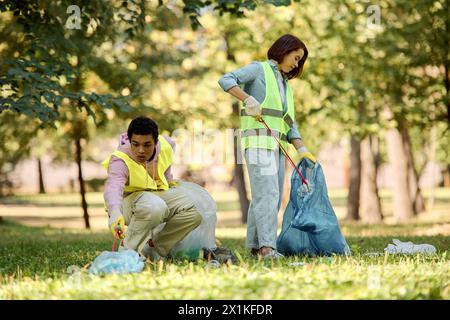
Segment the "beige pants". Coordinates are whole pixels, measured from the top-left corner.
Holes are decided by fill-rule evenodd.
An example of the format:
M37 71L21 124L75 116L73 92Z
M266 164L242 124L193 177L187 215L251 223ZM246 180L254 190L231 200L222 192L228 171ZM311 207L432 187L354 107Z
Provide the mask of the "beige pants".
M136 192L124 198L122 206L122 211L127 227L126 236L124 240L124 246L128 249L132 249L140 252L145 244L151 236L151 230L166 221L166 224L153 240L155 244L156 251L162 256L167 256L173 246L184 238L188 233L196 228L201 223L202 217L191 200L185 196L183 192L175 187L166 191L148 192Z

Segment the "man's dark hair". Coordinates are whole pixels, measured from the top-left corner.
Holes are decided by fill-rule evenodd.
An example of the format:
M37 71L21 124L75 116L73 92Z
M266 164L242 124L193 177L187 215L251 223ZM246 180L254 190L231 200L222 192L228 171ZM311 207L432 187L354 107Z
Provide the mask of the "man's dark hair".
M151 134L156 144L158 137L159 133L158 132L158 127L156 123L156 122L149 118L144 116L140 116L132 120L128 127L127 134L128 138L131 143L131 139L133 134L140 135L147 135Z
M298 76L302 73L305 62L308 56L308 51L304 43L298 38L290 34L285 34L275 41L268 51L267 55L269 59L272 59L281 64L285 56L291 52L299 49L303 49L304 53L303 57L299 62L297 67L292 70L288 73L286 75L288 79L292 79Z

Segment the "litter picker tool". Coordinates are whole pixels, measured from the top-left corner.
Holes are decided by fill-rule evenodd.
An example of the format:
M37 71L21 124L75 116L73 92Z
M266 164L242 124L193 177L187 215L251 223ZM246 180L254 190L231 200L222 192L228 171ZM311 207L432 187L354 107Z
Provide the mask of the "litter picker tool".
M276 141L279 147L292 166L295 170L303 183L301 184L306 186L306 190L309 191L309 186L308 182L304 177L293 161L290 157L285 149L281 144L281 143L278 138L274 135L272 135L272 130L261 116L257 116L257 121L262 122L269 132L269 133Z

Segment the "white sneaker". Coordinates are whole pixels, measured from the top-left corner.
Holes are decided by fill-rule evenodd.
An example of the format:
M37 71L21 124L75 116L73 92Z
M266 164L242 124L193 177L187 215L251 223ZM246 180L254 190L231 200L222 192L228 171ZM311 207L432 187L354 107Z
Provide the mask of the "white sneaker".
M285 256L280 253L276 250L271 250L268 254L263 257L266 261L266 259L271 259L275 260L284 258Z

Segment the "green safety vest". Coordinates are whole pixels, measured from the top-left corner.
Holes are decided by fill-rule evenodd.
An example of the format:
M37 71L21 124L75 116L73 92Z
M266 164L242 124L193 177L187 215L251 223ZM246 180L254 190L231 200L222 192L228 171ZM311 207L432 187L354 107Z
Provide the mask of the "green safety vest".
M158 138L160 145L160 152L157 159L157 172L159 179L155 182L146 170L145 167L135 161L125 153L117 150L112 153L109 157L102 162L102 166L106 169L108 169L111 156L113 155L123 160L128 168L129 172L129 183L125 185L124 192L128 193L140 191L145 191L168 190L169 186L164 174L173 161L172 158L173 150L170 144L161 134Z
M271 129L273 135L278 138L284 148L288 148L288 142L287 135L294 121L294 104L292 91L288 83L286 90L287 108L286 113L283 113L282 101L280 96L276 78L274 73L268 61L260 62L264 70L265 82L265 90L266 94L264 100L261 104L261 115ZM250 148L261 148L273 150L278 148L276 141L269 133L263 123L257 121L253 116L248 116L245 111L245 108L242 103L240 112L241 118L241 146L243 150Z

